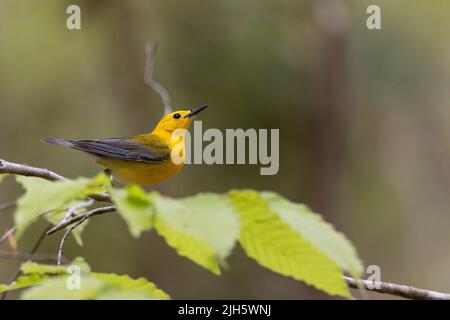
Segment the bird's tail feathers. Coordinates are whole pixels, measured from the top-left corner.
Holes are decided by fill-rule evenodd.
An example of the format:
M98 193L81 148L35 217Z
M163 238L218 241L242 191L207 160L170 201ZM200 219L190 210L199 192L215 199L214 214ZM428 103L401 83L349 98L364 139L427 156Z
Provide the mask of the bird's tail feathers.
M75 141L69 140L68 140L60 138L44 138L42 141L49 143L62 145L68 147L73 147L73 142Z

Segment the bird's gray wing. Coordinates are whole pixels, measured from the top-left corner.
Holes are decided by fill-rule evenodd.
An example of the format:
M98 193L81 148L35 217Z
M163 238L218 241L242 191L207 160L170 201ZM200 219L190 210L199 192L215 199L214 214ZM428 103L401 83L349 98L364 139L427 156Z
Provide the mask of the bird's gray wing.
M44 139L44 141L65 146L79 150L98 156L124 160L151 163L164 161L170 158L170 149L164 141L158 137L152 137L153 142L145 145L137 142L128 137L122 138L114 138L94 140L69 140L58 138L50 138Z

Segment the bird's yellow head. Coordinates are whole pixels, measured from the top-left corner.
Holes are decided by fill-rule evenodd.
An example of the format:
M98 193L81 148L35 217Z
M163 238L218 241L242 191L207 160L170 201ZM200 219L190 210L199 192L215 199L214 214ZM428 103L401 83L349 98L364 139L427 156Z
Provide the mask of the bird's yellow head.
M153 131L153 133L161 135L171 135L175 130L180 129L189 129L191 123L195 115L196 115L205 109L208 106L203 106L198 108L190 110L185 110L175 111L164 116L157 125Z

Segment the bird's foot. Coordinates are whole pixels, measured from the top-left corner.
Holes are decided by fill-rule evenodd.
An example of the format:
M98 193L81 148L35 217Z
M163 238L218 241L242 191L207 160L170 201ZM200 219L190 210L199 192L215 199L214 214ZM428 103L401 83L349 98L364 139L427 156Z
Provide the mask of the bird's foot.
M110 181L112 187L120 187L120 183L115 179L114 178L114 177L111 170L109 169L105 169L104 172L108 177Z

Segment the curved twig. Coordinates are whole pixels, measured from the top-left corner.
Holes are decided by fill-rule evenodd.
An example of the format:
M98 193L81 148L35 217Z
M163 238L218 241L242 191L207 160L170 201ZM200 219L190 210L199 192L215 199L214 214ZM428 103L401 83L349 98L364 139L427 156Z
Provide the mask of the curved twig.
M172 104L170 96L167 90L153 78L154 64L155 50L155 46L153 42L149 41L145 44L146 59L146 63L144 77L144 83L158 93L161 98L164 105L164 114L168 114L168 113L172 112Z
M114 206L104 206L106 207L102 207L91 210L83 214L74 217L70 219L65 222L58 225L47 231L47 235L50 235L69 226L82 220L87 216L87 218L92 217L92 216L116 211L116 207Z
M104 210L106 209L111 208L115 211L115 207L111 206L112 207L105 207L92 210L80 216L75 217L80 218L77 222L72 224L68 229L64 235L60 243L59 249L57 255L57 264L59 267L60 263L61 265L63 248L66 240L68 236L73 230L84 222L89 218L95 215L107 212L111 212L111 211ZM63 226L59 226L60 229ZM103 210L103 211L99 209L105 209ZM49 234L48 231L47 234ZM55 232L57 231L56 229Z

